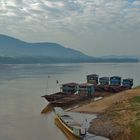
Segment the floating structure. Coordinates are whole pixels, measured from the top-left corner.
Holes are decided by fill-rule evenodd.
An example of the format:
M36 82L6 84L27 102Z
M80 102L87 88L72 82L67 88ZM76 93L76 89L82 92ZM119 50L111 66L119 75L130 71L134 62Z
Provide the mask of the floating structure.
M102 77L100 78L99 79L100 85L109 85L109 81L110 81L109 77Z
M73 94L77 91L77 88L78 84L73 82L70 83L62 84L60 89L63 91L55 93L48 95L41 96L44 97L47 101L51 102L52 101L58 100L62 98L67 97Z
M129 78L125 79L124 78L122 83L122 77L118 76L113 76L109 78L110 77L101 77L99 78L97 74L90 74L92 75L87 75L87 82L89 83L93 83L95 87L95 91L101 92L105 92L116 93L127 89L131 89L133 85L133 79ZM97 93L95 94L93 95L95 96L97 95ZM98 82L96 81L99 81L99 84L97 84ZM98 95L101 95L99 93L98 93Z
M87 75L87 83L90 83L96 85L98 84L98 77L100 77L96 74L89 74L91 75Z
M97 74L92 74L87 76L87 83L78 84L73 82L70 83L62 84L61 89L63 91L48 95L41 96L44 97L51 105L59 107L67 107L76 104L81 101L84 101L93 97L103 97L108 95L111 93L116 93L124 90L131 89L133 85L133 79L129 78L125 79L124 78L122 82L122 77L118 76L107 77L103 77L99 78ZM100 83L99 85L98 83L98 78Z
M57 107L66 107L76 104L81 101L83 101L89 98L89 96L88 95L83 93L84 94L75 94L68 96L65 97L57 100L51 101L50 104Z
M85 94L89 97L93 97L93 95L95 91L94 85L93 84L85 83L81 83L83 84L79 84L78 89L78 94Z
M72 94L76 92L77 90L78 84L73 82L70 83L62 84L61 88L63 93L68 94Z
M52 101L58 100L65 97L69 96L71 94L66 94L62 92L58 92L56 93L55 93L48 95L41 96L44 97L47 101L51 102Z
M90 98L94 96L95 88L94 90L94 85L92 84L87 83L83 83L78 85L77 84L73 84L75 85L73 86L69 88L69 87L68 84L63 84L67 86L63 86L63 89L67 89L68 92L68 89L70 89L69 91L68 93L62 92L55 93L50 95L45 95L41 97L43 97L48 101L49 101L50 104L54 106L61 107L65 107L73 105L80 101L83 101ZM71 92L70 91L73 91L72 88L77 90L74 90L76 91L75 93ZM62 90L65 91L66 91L66 90Z
M133 79L129 78L125 79L123 79L122 85L125 87L131 88L133 85Z
M99 83L101 84L95 85L95 91L102 92L104 92L107 85L108 86L109 86L110 78L108 77L103 77L99 78Z
M114 76L110 77L110 85L115 86L120 86L121 84L121 77L119 76Z

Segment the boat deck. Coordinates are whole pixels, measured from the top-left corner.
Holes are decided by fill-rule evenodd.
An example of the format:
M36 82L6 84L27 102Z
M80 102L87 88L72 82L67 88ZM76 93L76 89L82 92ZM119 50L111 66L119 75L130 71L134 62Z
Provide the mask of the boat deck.
M64 123L71 127L75 127L80 129L81 127L81 125L74 120L71 116L67 115L64 115L60 116L60 117Z
M86 94L72 94L74 95L67 96L63 98L50 102L53 106L61 107L65 107L76 104L77 102L85 100L89 98Z

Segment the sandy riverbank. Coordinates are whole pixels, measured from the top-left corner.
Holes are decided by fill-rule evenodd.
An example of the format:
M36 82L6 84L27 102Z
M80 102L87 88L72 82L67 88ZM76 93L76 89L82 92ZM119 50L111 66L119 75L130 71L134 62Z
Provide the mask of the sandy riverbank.
M114 94L104 98L104 99L93 102L95 101L93 101L88 104L81 106L72 110L72 111L77 112L92 113L99 113L104 111L105 110L113 104L119 103L120 102L126 100L135 96L140 96L140 88L136 89L133 89L129 90Z
M89 128L89 132L94 133L94 134L104 136L109 138L112 140L121 140L140 140L140 88L135 88L137 89L133 89L121 92L104 98L104 99L94 102L90 102L90 103L77 108L72 110L73 111L77 112L92 113L96 113L98 114L98 118L93 120L91 123L91 127Z

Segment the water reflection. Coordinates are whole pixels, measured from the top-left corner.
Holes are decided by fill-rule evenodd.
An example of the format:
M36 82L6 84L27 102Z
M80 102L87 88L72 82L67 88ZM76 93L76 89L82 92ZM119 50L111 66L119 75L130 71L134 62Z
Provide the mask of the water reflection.
M52 105L50 104L48 104L41 112L41 114L47 114L53 111L54 109Z
M62 130L60 126L62 125L57 125L59 124L55 121L55 117L54 108L52 105L48 104L41 112L41 114L43 114L45 116L46 120L46 122L49 122L48 126L50 123L50 121L54 120L53 121L52 123L56 125L58 129L58 131L61 131L68 140L78 140L80 139L76 139L72 136L73 135L69 133L65 131L66 132L62 131L63 129ZM53 133L51 131L48 132ZM54 134L55 136L55 133Z
M48 124L48 121L50 125L50 121L57 126L58 130L59 131L60 131L66 136L68 140L78 140L80 139L76 137L69 132L64 128L62 124L59 124L61 123L54 118L56 117L54 111L54 107L50 104L49 104L41 111L41 115L42 113L45 117ZM97 115L86 114L80 113L68 112L65 110L67 113L68 114L74 118L80 125L83 121L83 120L87 119L88 123L88 128L90 124L90 122L91 120L97 117L95 116ZM69 110L68 108L67 110Z
M140 70L140 62L135 64L79 64L47 65L0 65L0 140L57 140L55 139L63 140L67 140L67 137L63 133L54 123L54 119L55 115L53 111L51 113L50 108L46 110L47 114L41 114L42 109L46 106L47 102L40 97L46 93L45 89L46 87L46 80L49 74L53 74L52 75L48 82L48 90L47 88L48 93L53 93L59 89L56 86L56 80L59 80L60 84L71 81L80 82L86 82L85 76L87 73L97 73L101 76L106 76L117 75L115 74L125 77L130 77L134 78L134 82L135 86L139 85L140 79L139 68ZM70 112L70 115L74 115L72 117L78 121L82 120L85 116L89 120L94 118L94 116L86 116Z
M60 130L61 128L61 131L65 134L68 139L69 140L79 140L79 138L78 138L73 135L68 131L67 130L66 128L62 126L62 124L58 121L56 120L58 119L55 119L55 123Z

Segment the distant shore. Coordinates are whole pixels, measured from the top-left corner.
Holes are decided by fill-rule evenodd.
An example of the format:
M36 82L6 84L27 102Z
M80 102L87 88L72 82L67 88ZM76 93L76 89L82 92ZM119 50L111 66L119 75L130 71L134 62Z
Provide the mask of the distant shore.
M139 63L140 61L139 59L135 58L99 58L101 57L97 58L96 57L94 58L73 58L57 57L41 56L36 57L34 56L16 57L6 56L8 57L4 56L0 56L0 64L49 64L66 63Z
M90 103L74 109L72 111L76 112L91 113L95 113L99 116L96 119L92 120L91 125L88 131L95 134L96 135L98 135L106 137L112 140L135 140L133 139L139 140L140 138L140 87L137 88L121 92L104 98L104 99Z

